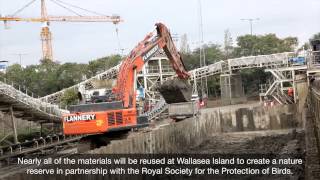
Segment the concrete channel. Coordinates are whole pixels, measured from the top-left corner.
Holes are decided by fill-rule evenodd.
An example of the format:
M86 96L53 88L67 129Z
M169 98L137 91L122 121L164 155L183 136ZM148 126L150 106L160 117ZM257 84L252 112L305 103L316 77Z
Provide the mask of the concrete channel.
M113 141L107 146L92 150L88 153L96 154L131 153L183 153L188 147L200 144L205 140L213 135L234 132L257 131L271 130L288 129L298 127L301 121L301 114L296 114L295 105L291 105L275 106L271 108L262 107L258 102L254 104L248 104L228 106L217 108L201 109L200 115L186 120L162 126L151 131L142 133L140 132L126 139Z

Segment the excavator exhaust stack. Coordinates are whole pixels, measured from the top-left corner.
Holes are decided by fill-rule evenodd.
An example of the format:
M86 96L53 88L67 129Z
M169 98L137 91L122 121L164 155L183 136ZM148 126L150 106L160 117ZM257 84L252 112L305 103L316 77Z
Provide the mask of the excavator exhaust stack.
M177 78L177 79L168 80L163 83L162 85L158 86L157 90L159 91L165 100L168 104L184 102L188 102L191 101L192 91L192 87L188 81L188 80L181 79Z

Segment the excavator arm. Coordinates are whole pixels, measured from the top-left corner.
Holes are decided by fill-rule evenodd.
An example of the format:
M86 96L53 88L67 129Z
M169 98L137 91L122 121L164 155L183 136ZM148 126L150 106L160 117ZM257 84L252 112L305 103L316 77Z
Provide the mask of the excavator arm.
M190 75L187 72L184 64L180 54L177 50L172 39L172 37L169 31L165 25L161 23L157 23L156 25L157 33L161 40L162 47L170 62L173 68L177 74L180 79L188 79Z
M128 57L122 62L119 73L116 87L113 88L113 91L116 95L117 99L122 101L125 108L135 107L136 87L136 74L141 71L144 64L157 52L161 49L163 49L177 75L181 80L180 85L181 89L185 92L179 92L179 87L166 86L160 89L160 91L164 97L166 101L171 103L175 101L171 98L166 98L166 96L170 94L172 90L174 90L173 94L178 93L179 98L177 98L177 102L188 101L190 95L191 99L191 89L187 83L187 80L190 76L186 70L181 57L175 46L170 33L168 29L165 25L161 23L156 23L156 34L153 32L149 33L130 53ZM170 83L173 85L178 83ZM183 85L181 85L181 81Z

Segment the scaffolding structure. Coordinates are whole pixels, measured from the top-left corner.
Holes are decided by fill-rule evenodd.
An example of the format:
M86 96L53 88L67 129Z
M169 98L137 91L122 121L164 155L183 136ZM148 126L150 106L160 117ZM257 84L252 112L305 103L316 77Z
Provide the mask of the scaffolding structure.
M53 127L54 125L60 126L62 114L68 112L67 110L61 109L56 105L46 102L34 97L36 95L26 89L25 88L23 92L21 85L16 85L12 83L8 84L5 79L2 81L0 81L0 103L1 101L0 110L3 114L0 118L0 122L2 122L2 126L3 128L7 127L7 129L3 131L4 133L1 138L0 142L5 141L8 136L12 135L13 139L13 144L19 143L18 136L18 129L17 118L40 124L41 128L40 132L42 132L42 124L50 123Z
M142 70L137 76L138 87L142 87L144 90L144 99L148 101L148 104L154 104L159 101L161 96L160 95L157 91L156 88L165 81L168 77L172 77L175 73L168 59L165 55L164 52L161 51L153 56L149 61L145 63Z

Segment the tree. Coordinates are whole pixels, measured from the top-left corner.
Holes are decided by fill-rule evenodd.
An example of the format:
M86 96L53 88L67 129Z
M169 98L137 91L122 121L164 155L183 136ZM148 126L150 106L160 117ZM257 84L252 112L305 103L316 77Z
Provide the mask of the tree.
M57 63L50 60L45 60L41 62L42 63L38 66L38 70L36 72L41 78L39 82L39 86L41 89L41 91L37 93L41 96L42 96L56 92L60 90L59 87L59 81L58 83L57 78L58 76L57 71L60 65L60 64Z
M267 35L262 35L258 36L254 35L249 35L239 36L237 39L237 47L235 47L233 54L233 56L237 57L255 55L263 55L277 53L292 51L294 51L298 44L298 39L295 37L289 37L282 39L278 38L275 34L265 34Z
M97 74L98 72L107 70L108 69L118 64L122 59L123 58L119 55L113 55L109 56L97 59L89 62L87 69L86 75L89 77L91 77Z
M91 77L100 71L106 70L118 64L121 59L121 55L112 55L106 57L100 58L96 60L90 61L89 66L88 64L68 63L62 64L52 61L48 59L42 59L39 65L32 65L22 68L19 64L15 64L8 67L5 74L0 72L0 78L6 78L10 81L14 82L17 88L19 86L24 92L27 86L28 91L34 93L34 95L43 96L53 93L76 84L83 80L87 77Z
M43 91L43 75L46 73L40 73L40 69L38 65L30 65L32 66L27 66L24 70L24 77L25 81L23 85L27 85L27 88L33 92L36 94L34 95L39 95L39 96L44 94Z
M217 44L204 44L203 47L206 59L206 65L211 64L223 59L224 57L224 55L220 48L221 46ZM198 48L196 49L190 53L182 53L182 57L185 65L188 70L194 69L200 67L200 48Z
M281 43L279 49L280 53L282 50L283 52L288 51L286 52L293 51L294 51L296 47L297 47L299 43L298 42L298 38L296 37L287 37L285 38L281 41Z
M70 63L66 63L62 65L57 69L57 79L58 83L57 85L59 89L63 89L64 88L69 87L82 81L83 79L84 81L84 77L88 65L84 64Z
M8 67L7 66L5 77L7 80L13 82L17 84L24 84L25 82L24 75L24 71L22 67L18 64L14 64L12 65Z
M61 99L61 104L64 108L64 106L73 105L77 103L78 99L78 95L77 91L73 89L68 89L70 90L66 90L63 95Z
M221 46L217 44L211 44L207 45L204 45L204 47L206 59L207 64L212 64L223 59L224 57L224 55L221 49Z

